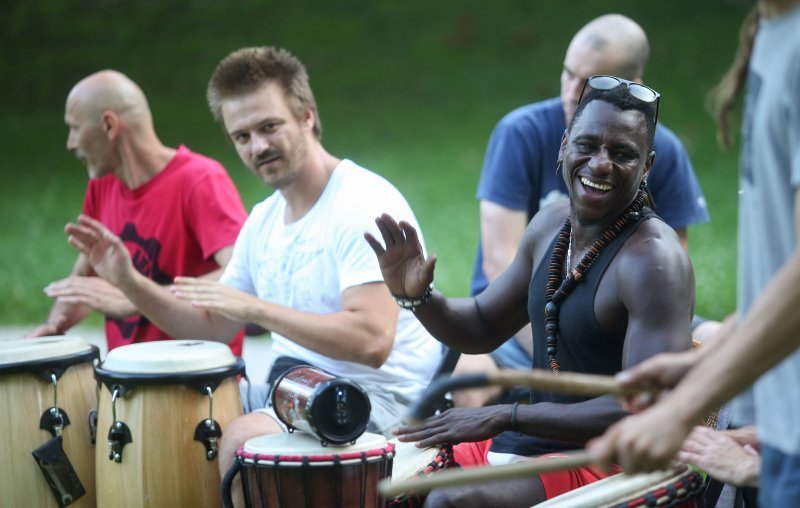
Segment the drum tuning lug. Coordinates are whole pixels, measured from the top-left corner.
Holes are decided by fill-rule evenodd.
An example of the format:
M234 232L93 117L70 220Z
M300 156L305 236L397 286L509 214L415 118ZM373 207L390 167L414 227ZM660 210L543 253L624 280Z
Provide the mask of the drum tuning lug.
M112 424L108 434L109 460L113 460L118 463L121 463L122 459L122 450L124 446L132 441L132 436L129 428L123 421L117 421Z
M89 411L88 418L88 423L90 434L91 444L94 445L96 444L97 424L97 409L93 409Z
M218 454L218 443L219 439L222 435L221 426L214 420L208 419L204 419L196 427L194 436L194 440L203 443L206 449L206 460L212 460L216 458Z
M69 418L66 412L62 409L54 406L45 410L40 419L40 429L51 432L53 437L60 436L64 427L68 426L70 422Z

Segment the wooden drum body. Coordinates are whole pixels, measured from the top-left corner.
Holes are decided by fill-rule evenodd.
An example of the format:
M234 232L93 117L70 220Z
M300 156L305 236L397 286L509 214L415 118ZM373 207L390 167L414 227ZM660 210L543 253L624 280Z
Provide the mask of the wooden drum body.
M247 441L237 453L236 463L242 470L246 507L286 508L327 506L344 508L359 507L383 507L384 503L378 492L378 483L391 475L394 445L378 434L364 433L354 444L345 446L322 446L316 437L299 432L261 436Z
M702 476L685 465L677 465L671 469L644 474L631 475L620 473L558 496L535 506L540 507L576 508L583 507L612 508L626 508L652 506L665 506L691 508L702 507L702 494L704 485Z
M232 420L243 414L236 375L244 372L244 361L233 356L227 345L215 342L171 340L128 345L110 351L105 361L95 368L95 374L102 387L99 401L96 456L97 468L97 506L110 507L119 506L154 507L173 506L216 507L222 505L219 492L220 480L215 449L222 431Z
M90 414L96 407L95 386L92 377L92 360L99 357L99 350L76 337L53 336L0 342L0 407L4 408L0 421L0 449L2 453L0 464L0 504L7 506L57 507L59 504L42 471L32 456L33 451L54 438L54 431L40 429L52 421L50 408L57 407L64 413L56 417L64 424L60 431L64 452L84 490L84 494L72 500L70 507L95 507L95 475ZM62 496L62 502L70 500Z

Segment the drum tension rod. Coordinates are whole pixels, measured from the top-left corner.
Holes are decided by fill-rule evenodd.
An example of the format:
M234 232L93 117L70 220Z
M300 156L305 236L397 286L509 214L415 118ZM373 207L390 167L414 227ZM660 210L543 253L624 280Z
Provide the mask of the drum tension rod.
M64 410L58 407L58 380L55 372L50 372L50 380L53 385L53 398L54 402L52 407L46 409L40 418L40 429L48 431L55 437L62 435L62 431L70 422L68 415Z
M115 386L112 395L111 403L112 409L112 424L108 434L109 460L113 460L120 464L122 460L122 450L124 446L132 441L132 436L129 427L123 422L117 420L116 409L116 400L120 392L120 388Z
M203 443L206 449L206 460L212 460L218 456L218 441L222 434L220 426L213 418L213 391L211 386L206 386L205 390L209 400L209 418L200 421L195 430L194 440Z

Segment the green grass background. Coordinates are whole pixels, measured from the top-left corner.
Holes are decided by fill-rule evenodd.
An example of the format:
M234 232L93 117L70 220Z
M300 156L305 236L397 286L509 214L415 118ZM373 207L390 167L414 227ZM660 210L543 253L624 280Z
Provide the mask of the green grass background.
M571 36L590 19L605 12L623 12L640 22L649 34L652 50L646 81L662 93L661 119L682 138L691 156L708 201L713 222L690 229L691 256L696 271L698 312L718 319L734 309L737 166L737 151L725 152L716 145L713 123L704 106L705 95L733 59L739 25L752 3L732 0L675 0L663 2L577 0L569 2L520 0L492 2L465 0L385 2L334 1L14 0L0 4L0 116L0 183L0 324L29 324L44 318L51 304L41 291L46 284L67 274L76 256L62 233L64 224L79 214L87 178L85 168L65 150L64 101L71 86L85 75L103 68L120 69L139 83L150 99L158 133L167 145L183 143L224 163L233 177L248 209L271 192L247 173L211 118L204 101L205 85L218 60L241 46L278 45L288 48L306 62L320 109L326 147L339 157L348 157L390 179L407 196L422 225L431 252L438 254L437 286L451 296L467 295L477 239L478 209L474 194L489 133L498 119L516 106L558 94L562 58Z

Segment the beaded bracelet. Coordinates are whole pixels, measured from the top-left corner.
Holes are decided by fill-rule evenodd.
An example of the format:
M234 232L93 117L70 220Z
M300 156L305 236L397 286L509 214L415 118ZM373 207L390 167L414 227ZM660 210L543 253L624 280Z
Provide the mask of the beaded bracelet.
M511 415L511 431L516 432L517 430L517 412L518 402L514 402L512 406Z
M433 288L432 284L429 284L424 294L417 298L413 298L391 294L396 303L402 308L414 311L415 308L426 303L431 300Z

